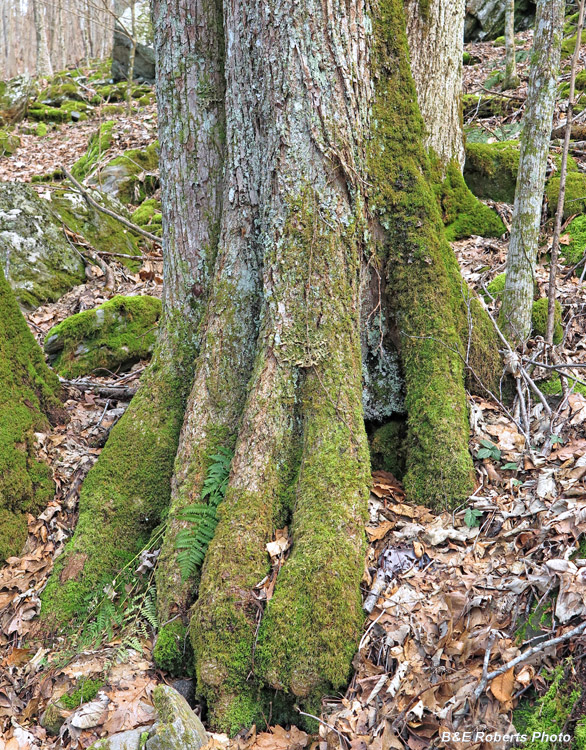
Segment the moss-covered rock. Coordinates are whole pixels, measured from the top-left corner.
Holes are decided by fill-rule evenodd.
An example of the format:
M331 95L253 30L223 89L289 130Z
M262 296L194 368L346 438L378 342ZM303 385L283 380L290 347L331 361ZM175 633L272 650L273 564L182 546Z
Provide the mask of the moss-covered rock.
M184 698L174 689L165 685L158 685L153 692L153 700L158 716L158 720L151 731L151 735L146 744L146 750L197 750L207 744L208 736L203 725Z
M401 479L405 470L407 425L404 420L393 420L374 430L369 440L372 470L381 470L391 472L396 478Z
M533 334L544 337L546 334L548 313L548 299L545 297L534 302L532 309L532 326ZM554 344L560 344L563 338L562 311L560 302L556 300L555 305L554 333L553 340Z
M31 104L28 110L28 117L33 120L37 121L61 123L66 122L74 122L87 120L92 108L86 102L66 100L58 106L53 106L40 101L36 101Z
M503 116L511 112L521 104L510 97L505 97L498 94L484 94L465 94L462 99L463 113L466 118L474 115L480 118L486 118L494 116Z
M102 369L113 371L128 369L133 364L152 355L156 339L157 323L161 313L161 300L147 296L124 297L116 296L93 310L87 310L73 315L52 328L47 334L44 345L45 351L50 357L53 368L64 377L75 377L88 374Z
M476 197L509 203L514 203L517 175L519 164L519 144L514 140L490 144L484 143L467 143L466 148L466 160L464 175L467 185Z
M144 201L131 215L131 220L136 224L146 229L157 236L162 236L162 223L161 202L153 198Z
M20 551L27 535L26 513L36 514L53 497L54 487L49 467L38 461L35 455L35 433L48 429L48 414L56 423L64 414L57 396L59 389L57 378L47 367L41 350L32 335L21 313L13 292L0 269L0 561Z
M0 157L5 156L10 156L20 147L21 143L20 138L16 134L0 130Z
M504 290L506 279L506 273L501 273L494 277L494 278L486 287L488 294L484 296L487 303L492 299L499 300Z
M130 203L139 204L154 193L159 186L158 167L158 141L143 150L135 149L127 151L122 155L113 159L90 179L88 184L99 189L109 195L117 198L124 203Z
M567 175L564 200L563 219L565 220L574 214L582 214L586 213L586 173L569 171ZM560 185L560 176L554 175L548 181L546 185L545 192L548 203L548 209L550 216L554 216L557 209Z
M477 199L467 186L456 162L451 162L447 168L445 179L436 188L436 193L440 202L443 220L446 228L446 236L449 241L454 241L476 235L487 237L498 237L505 233L506 228L497 213Z
M0 188L0 262L10 283L14 289L18 300L24 307L33 308L44 302L55 301L71 288L85 279L84 264L79 256L67 241L60 222L51 210L51 203L38 195L31 186L20 183L1 183Z
M64 695L59 699L59 703L67 709L75 709L84 703L92 701L96 696L99 690L103 687L104 683L102 680L94 679L82 679L74 689Z
M72 175L79 180L85 179L95 167L106 151L110 148L112 141L112 133L116 123L112 120L101 123L98 127L97 131L90 137L86 154L76 161L71 170Z
M9 124L18 122L24 118L30 101L37 95L37 87L34 81L26 75L22 75L7 81L0 81L0 124Z
M562 387L559 374L557 373L543 380L539 381L538 385L540 389L545 395L562 395ZM580 394L586 397L586 386L573 380L571 377L567 377L568 386L575 392ZM584 555L580 554L581 558Z
M193 651L188 630L179 617L159 630L153 654L153 658L157 666L175 676L192 675L194 670Z
M570 238L570 244L561 244L560 249L562 257L567 265L573 266L581 262L586 253L586 215L582 215L576 217L568 226L566 231Z

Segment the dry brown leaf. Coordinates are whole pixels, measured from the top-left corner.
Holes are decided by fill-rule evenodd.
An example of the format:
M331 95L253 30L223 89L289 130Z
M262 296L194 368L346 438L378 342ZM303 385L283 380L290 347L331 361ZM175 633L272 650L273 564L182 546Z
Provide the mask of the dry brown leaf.
M515 682L514 669L512 666L508 671L498 676L492 680L490 687L492 693L500 703L505 704L509 703L511 700Z

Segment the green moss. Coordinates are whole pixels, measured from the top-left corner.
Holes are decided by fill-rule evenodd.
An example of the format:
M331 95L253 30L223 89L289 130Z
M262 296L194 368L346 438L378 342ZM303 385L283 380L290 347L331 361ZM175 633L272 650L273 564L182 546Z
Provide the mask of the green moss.
M543 733L547 735L559 735L565 733L566 723L570 717L572 710L580 697L581 691L578 687L574 687L576 681L570 678L571 663L568 659L565 665L560 664L557 668L545 676L550 685L547 692L532 705L528 699L521 702L513 715L513 722L518 733L529 735L529 741L523 746L529 750L548 750L553 745L548 739L533 739L533 733Z
M194 667L193 651L189 637L188 629L179 618L159 629L153 654L153 658L157 666L174 676L193 675Z
M501 273L496 276L486 287L488 294L486 297L487 304L492 298L498 300L499 300L503 292L505 287L506 277L506 273Z
M546 334L548 313L548 298L541 298L533 303L532 312L532 326L533 334L544 337ZM554 344L559 344L563 340L562 311L560 302L556 300L555 305L554 333L553 340Z
M516 184L519 161L519 144L515 141L492 143L467 143L466 148L466 163L464 171L464 175L467 185L477 197L510 203L514 202Z
M440 213L431 186L429 161L422 145L424 128L410 71L402 3L398 0L384 0L375 24L374 80L378 82L373 111L374 134L370 142L369 179L373 186L369 207L387 234L380 251L387 260L388 288L401 337L400 343L407 390L406 401L408 420L406 490L410 499L441 507L464 500L472 486L472 467L467 445L469 428L464 387L463 340L467 340L466 304L469 294L462 280L455 257L444 237ZM496 370L498 358L494 335L477 302L472 300L476 318L475 335L480 330L486 370Z
M132 214L130 219L139 226L146 228L152 233L158 236L162 236L162 217L160 201L153 198L145 200Z
M19 552L27 535L26 513L37 514L53 496L54 488L49 468L35 458L34 433L48 429L47 414L53 415L54 421L63 416L61 404L55 395L60 392L56 376L48 370L41 351L29 330L10 287L0 270L0 555L1 559Z
M405 421L393 420L375 430L370 437L370 446L371 466L373 470L382 470L391 472L397 479L402 479L405 469L405 449L406 427Z
M538 385L542 392L547 395L562 395L562 388L560 378L558 374L555 374L546 379L539 381ZM580 394L586 397L586 386L576 382L571 377L567 377L568 386L575 392ZM583 377L578 379L583 380Z
M95 167L102 157L105 152L110 148L112 141L112 134L116 124L114 120L101 123L98 127L97 131L90 137L86 154L76 161L71 170L72 175L79 180L83 180Z
M571 171L567 174L564 200L563 217L564 221L574 214L582 214L586 213L586 173L576 172ZM560 184L560 177L554 175L547 181L545 191L548 202L548 208L550 216L554 216L556 212L559 194Z
M505 37L503 36L499 36L493 40L493 46L498 47L506 46L505 45Z
M568 245L562 244L560 248L561 254L567 266L573 266L579 263L584 257L586 253L586 214L575 218L568 226L566 230L571 239Z
M118 295L94 309L74 314L49 330L45 339L45 351L52 354L52 366L61 376L70 378L97 372L101 369L112 371L150 357L156 340L157 322L161 313L161 300L147 296L126 297Z
M577 34L575 32L571 37L564 39L562 43L562 59L566 59L572 56L574 52L577 38ZM581 36L581 44L586 43L586 30L583 30Z
M66 101L58 107L44 104L38 101L32 103L28 110L28 117L34 121L53 122L60 123L74 121L83 121L88 119L88 115L91 111L91 107L86 102L76 102Z
M480 118L486 118L496 116L500 117L512 112L515 108L515 101L507 97L502 96L498 94L484 94L464 94L462 98L463 114L466 119L472 116ZM491 137L489 133L486 137Z
M73 691L62 696L59 702L65 707L69 709L74 709L85 703L92 701L96 696L99 690L104 686L103 680L87 679L80 681L80 686Z
M36 127L35 130L35 134L39 137L43 137L47 134L48 130L46 123L42 122L39 122Z
M20 147L21 143L20 138L16 135L6 131L0 130L0 158L4 156L10 156Z
M453 241L476 235L487 237L498 237L506 232L506 228L497 213L477 199L468 188L460 171L459 165L453 161L447 167L445 178L441 183L436 185L436 193L440 202L443 219L446 229L446 236L449 241Z
M130 150L110 161L94 178L95 185L99 188L101 181L107 180L110 175L115 175L118 188L118 198L124 203L130 203L139 204L154 193L159 186L158 167L158 142L155 142L143 150L137 149Z

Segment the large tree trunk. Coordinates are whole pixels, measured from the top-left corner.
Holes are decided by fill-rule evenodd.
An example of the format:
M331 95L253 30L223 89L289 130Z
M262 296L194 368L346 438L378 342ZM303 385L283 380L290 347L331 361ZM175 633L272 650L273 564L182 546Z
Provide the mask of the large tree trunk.
M532 306L534 290L534 272L536 263L543 197L560 62L565 4L564 0L540 0L537 10L529 84L521 138L521 149L511 233L507 258L506 279L501 312L502 326L508 338L515 343L524 343L530 335Z
M157 77L163 215L164 275L163 315L157 351L141 382L141 387L121 420L116 424L98 461L83 484L80 500L80 517L74 536L59 561L43 596L43 615L47 624L55 627L73 617L83 616L88 595L102 581L113 576L144 545L166 511L170 495L172 473L186 401L193 378L194 363L199 343L199 326L207 295L208 279L216 251L221 204L222 131L223 127L222 40L215 3L201 3L196 23L186 22L190 12L181 0L158 0L153 7L156 33ZM168 23L172 17L179 23Z
M33 8L35 32L36 34L36 76L44 77L52 75L52 68L47 38L45 18L45 11L41 4L40 0L33 0L32 4Z
M425 145L433 150L444 167L454 158L463 168L465 158L462 122L462 76L465 0L406 0L407 27L412 73L417 91L418 102L425 126Z
M15 297L0 267L0 561L20 552L27 537L27 524L26 513L38 513L53 496L54 486L49 468L36 459L34 433L46 430L50 420L55 424L66 415L58 398L59 388L58 380L45 363L43 353L31 334L19 308Z

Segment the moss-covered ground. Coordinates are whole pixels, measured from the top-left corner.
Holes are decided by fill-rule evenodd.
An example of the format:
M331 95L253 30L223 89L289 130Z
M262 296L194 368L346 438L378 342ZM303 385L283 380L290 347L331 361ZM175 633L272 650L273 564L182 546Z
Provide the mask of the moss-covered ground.
M494 143L467 143L466 148L466 162L464 172L466 183L470 189L477 197L510 203L514 203L514 199L519 161L519 141L506 141Z

